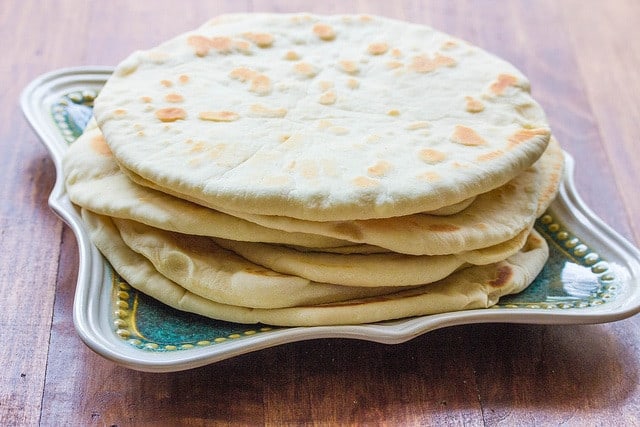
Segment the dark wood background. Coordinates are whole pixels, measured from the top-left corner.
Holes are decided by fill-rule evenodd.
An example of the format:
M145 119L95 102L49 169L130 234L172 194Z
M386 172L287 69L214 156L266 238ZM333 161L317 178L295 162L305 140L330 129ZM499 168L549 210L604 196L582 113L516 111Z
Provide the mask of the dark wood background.
M131 371L108 362L85 347L76 334L72 322L72 307L78 260L75 237L49 209L46 202L55 178L53 164L19 110L18 97L24 86L39 74L61 67L84 65L115 65L134 49L148 48L215 15L232 11L307 11L321 13L364 12L424 23L471 41L513 62L531 78L534 95L544 105L556 136L577 161L576 181L582 197L599 216L636 245L640 240L640 25L640 2L632 0L448 1L188 1L74 1L4 0L0 2L0 279L0 425L47 425L228 424L545 425L632 425L640 425L640 316L603 325L559 326L488 324L447 328L395 346L348 340L317 340L297 343L248 354L195 370L168 374L154 374Z

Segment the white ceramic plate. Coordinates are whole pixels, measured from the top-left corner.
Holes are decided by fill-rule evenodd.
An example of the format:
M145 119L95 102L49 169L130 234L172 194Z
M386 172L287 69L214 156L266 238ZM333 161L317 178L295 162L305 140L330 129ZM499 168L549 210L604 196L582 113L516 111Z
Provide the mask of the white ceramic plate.
M584 204L576 193L572 180L573 160L567 155L566 174L557 199L546 214L539 219L536 226L550 244L551 254L549 261L536 281L524 293L504 298L493 308L453 312L364 325L287 328L236 324L208 319L168 308L133 289L120 278L92 244L76 210L69 201L62 180L61 159L68 146L79 135L91 114L92 101L114 69L106 67L83 67L58 70L37 78L22 93L21 104L27 118L48 149L56 169L57 179L49 199L50 206L74 231L79 245L79 271L74 306L74 323L81 338L89 347L106 358L133 369L161 372L189 369L252 351L296 341L321 338L352 338L392 344L406 341L432 330L453 325L490 322L553 324L573 324L607 322L623 319L640 312L640 251L602 222Z

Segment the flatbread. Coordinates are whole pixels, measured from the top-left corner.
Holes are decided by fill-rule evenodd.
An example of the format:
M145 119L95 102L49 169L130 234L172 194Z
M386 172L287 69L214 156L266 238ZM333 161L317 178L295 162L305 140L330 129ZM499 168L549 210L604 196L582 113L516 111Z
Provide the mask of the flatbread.
M264 242L327 248L351 244L349 242L324 236L270 229L230 215L204 207L134 183L124 175L113 158L112 154L95 122L91 121L83 133L67 150L63 162L66 190L72 202L95 213L112 217L134 220L154 227L186 234L212 236L243 241Z
M469 207L457 214L446 216L435 216L423 214L368 220L340 221L309 221L283 216L254 215L237 212L228 213L269 228L314 234L385 248L394 252L416 255L438 255L458 253L499 244L513 238L526 229L530 229L537 216L544 212L556 194L564 161L563 153L556 139L552 138L543 155L532 167L528 168L507 184L477 197Z
M217 208L221 211L271 229L320 235L344 241L365 244L386 249L393 252L415 255L444 255L478 249L499 244L513 238L526 229L531 228L539 210L538 198L541 190L541 183L551 181L542 174L553 170L550 166L542 166L548 163L556 164L563 162L561 149L547 150L536 163L522 172L507 184L477 197L470 206L457 214L442 216L423 214L368 220L336 221L310 221L279 215L257 215L234 211L228 211L226 207ZM156 187L155 184L127 170L123 170L132 180L143 186ZM553 138L549 145L557 146L557 141Z
M539 184L540 189L538 199L538 208L536 213L536 217L540 217L545 212L556 197L557 196L564 172L565 158L564 153L560 145L556 139L552 137L544 155L545 159L539 162L541 169L541 181Z
M157 229L131 221L112 219L126 245L149 259L160 272L182 286L209 299L223 302L221 298L232 298L226 294L230 288L237 288L240 293L250 292L253 298L270 301L269 294L296 293L301 293L289 284L292 279L299 288L310 286L309 282L328 283L335 285L376 287L385 286L412 286L430 283L443 278L465 265L465 261L452 255L434 256L414 256L391 253L359 255L308 253L301 252L281 246L252 243L247 246L241 242L178 234ZM248 272L255 275L244 280ZM237 280L239 276L243 278L242 284ZM266 284L264 276L271 278ZM299 281L299 277L305 278L304 282ZM236 280L239 284L230 286ZM292 295L285 298L297 298Z
M120 237L117 242L122 241L135 252L139 253L151 262L159 272L195 294L216 302L253 308L272 308L325 303L396 292L398 288L390 286L380 286L375 288L351 287L314 282L300 277L278 273L262 267L216 245L211 239L168 232L130 221L99 216L83 209L81 215L92 231L92 239L102 242L105 238L99 234L113 234L109 227L117 231ZM113 248L97 245L108 259ZM118 271L118 264L113 264L114 268Z
M301 251L286 246L251 242L241 242L223 239L213 239L217 245L234 252L248 260L276 272L303 277L310 280L348 286L359 286L376 287L382 284L391 284L395 286L413 286L431 283L444 278L455 271L467 267L471 264L482 265L499 262L516 253L524 246L531 229L527 229L511 240L495 246L451 255L420 256L401 254L392 252L380 253L337 253L313 251Z
M266 217L243 215L248 219L264 224L264 226L227 214L207 208L137 184L126 177L115 161L95 122L91 122L84 133L68 150L63 163L67 192L73 202L99 214L138 221L154 227L186 234L202 235L242 241L288 244L300 249L313 248L328 252L341 253L364 253L387 252L393 249L399 252L421 255L424 245L415 240L435 237L432 230L439 229L441 235L454 226L447 225L447 218L435 219L431 222L422 215L381 221L398 225L370 227L378 221L363 221L348 223L336 223L310 224L284 217ZM543 200L538 200L537 216L543 212L556 194L562 171L563 156L560 146L553 138L544 155L536 165L539 169ZM531 216L532 210L514 210L510 206L525 207L524 197L528 194L520 193L518 198L502 197L502 203L499 207L500 216L492 216L486 226L492 234L508 225L504 218L511 222L519 213ZM389 232L394 229L404 230L402 236L394 240L390 249L369 245L355 245L347 240L359 240L353 237L361 234L360 240L380 244L393 238ZM483 213L473 207L459 216L489 217L490 213ZM440 239L438 247L446 254L448 246ZM488 244L496 245L499 238L487 239ZM459 243L458 248L451 248L451 252L465 251ZM285 229L306 231L290 232ZM465 232L462 227L457 233ZM386 234L377 236L378 231ZM515 227L523 226L521 221ZM329 234L324 236L316 233Z
M543 267L548 255L547 243L534 230L522 251L502 262L490 265L470 267L454 274L437 283L381 296L322 305L269 309L260 309L216 303L188 291L159 273L147 259L131 250L122 240L117 230L107 217L88 214L84 217L92 239L119 274L133 287L174 308L225 321L250 324L259 323L286 326L308 326L370 323L399 318L490 307L495 304L501 296L520 292L533 281Z
M63 162L66 190L72 202L98 214L140 222L154 227L186 234L200 235L254 242L277 243L300 247L352 252L356 249L351 242L324 236L270 229L248 221L217 211L213 210L150 188L136 184L127 177L118 166L95 121L91 120L83 133L67 150ZM443 208L430 214L448 215L464 209L473 202L474 197L455 205ZM359 247L360 253L365 248ZM388 251L380 248L379 251Z
M95 116L119 165L159 188L211 208L258 215L280 215L312 221L341 221L404 216L451 206L505 185L534 163L544 151L550 138L549 126L539 105L531 98L528 79L508 63L476 47L425 26L376 17L267 14L224 15L152 49L133 53L118 66L95 101Z

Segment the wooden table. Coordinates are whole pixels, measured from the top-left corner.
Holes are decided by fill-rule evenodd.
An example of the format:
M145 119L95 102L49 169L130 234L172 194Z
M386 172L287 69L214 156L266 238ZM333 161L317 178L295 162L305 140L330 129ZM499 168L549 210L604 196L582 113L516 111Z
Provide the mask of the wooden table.
M573 326L490 324L455 327L430 333L395 346L339 339L301 342L248 354L190 371L167 374L140 373L117 366L90 351L79 339L72 324L72 306L78 262L76 241L71 231L48 209L47 198L56 176L51 160L18 109L18 96L23 87L39 74L61 67L84 65L114 65L134 49L147 48L225 11L257 11L368 12L427 24L466 39L512 61L531 78L534 94L545 108L556 136L577 161L576 182L583 198L600 217L637 246L640 241L640 32L640 2L632 0L450 1L215 1L73 1L3 0L0 5L0 37L2 41L0 99L0 177L0 243L1 336L0 359L0 425L104 425L237 423L241 424L534 425L610 425L638 425L640 417L640 316L609 324Z

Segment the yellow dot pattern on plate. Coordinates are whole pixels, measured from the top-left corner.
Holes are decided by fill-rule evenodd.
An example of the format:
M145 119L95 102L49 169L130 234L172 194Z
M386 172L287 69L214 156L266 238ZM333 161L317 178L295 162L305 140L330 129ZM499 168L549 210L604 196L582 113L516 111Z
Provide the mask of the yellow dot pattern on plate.
M112 305L113 309L111 322L115 335L132 346L147 351L170 352L205 347L243 338L248 338L261 333L272 331L273 327L247 328L246 330L230 333L226 336L222 336L209 339L202 339L194 342L172 343L159 343L142 336L136 329L136 320L137 306L136 291L119 276L116 272L112 270Z
M504 303L500 302L492 308L499 309L525 308L535 310L558 310L584 308L602 305L614 298L617 290L615 272L610 264L605 261L585 243L575 236L553 217L553 213L546 213L538 219L536 227L548 240L550 248L554 250L561 255L557 255L569 262L575 264L584 271L593 275L594 289L586 296L582 295L576 299L572 296L563 301L549 299L545 300L546 296L542 295L538 301L533 293L534 298L512 299L506 298ZM554 276L550 279L542 279L554 281ZM562 283L563 289L568 284Z

